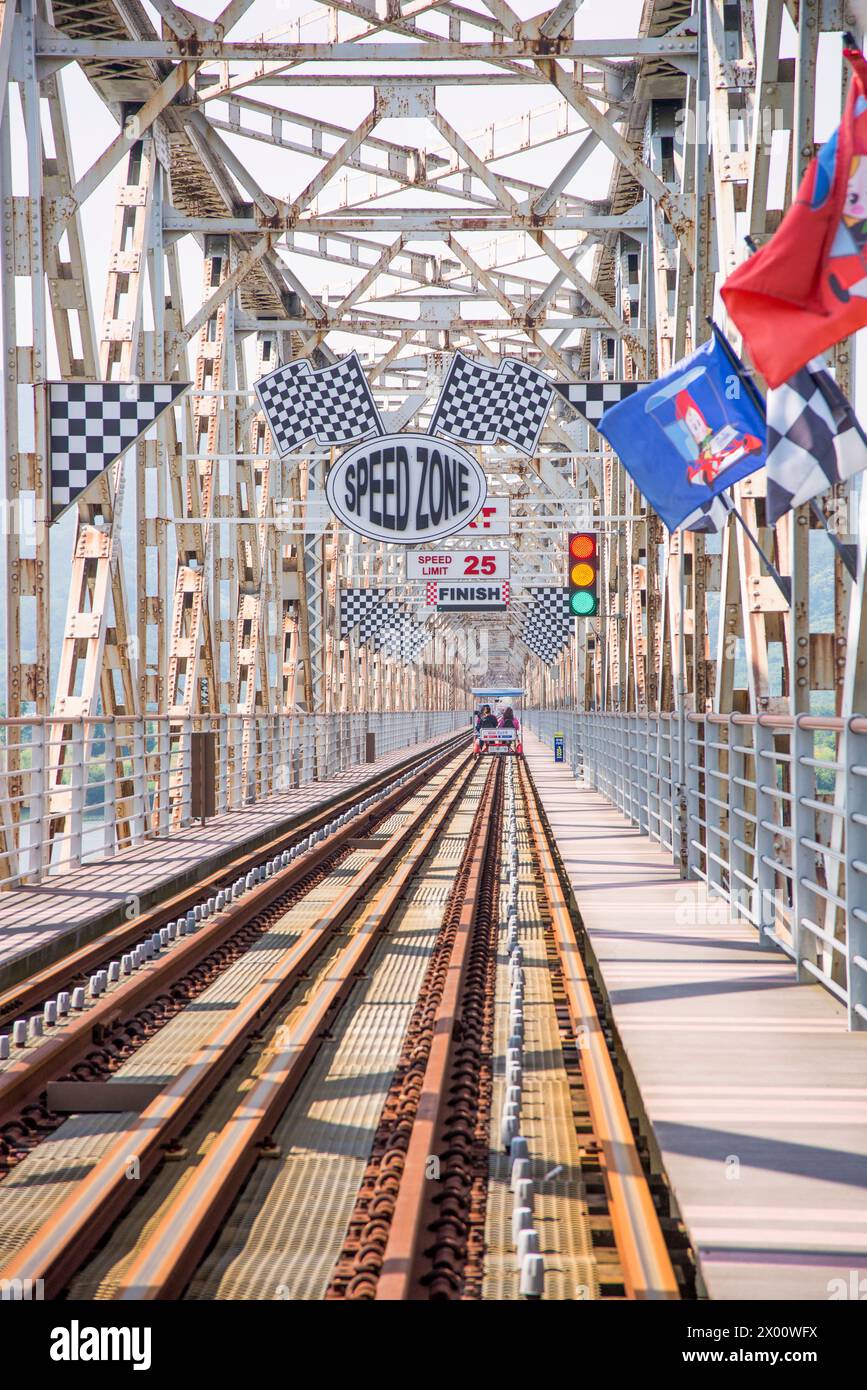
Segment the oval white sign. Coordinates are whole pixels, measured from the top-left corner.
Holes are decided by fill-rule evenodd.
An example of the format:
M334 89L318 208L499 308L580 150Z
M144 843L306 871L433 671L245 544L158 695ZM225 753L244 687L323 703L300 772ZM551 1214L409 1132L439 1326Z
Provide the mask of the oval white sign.
M477 515L487 496L486 474L476 460L459 446L424 434L403 433L378 437L351 448L333 465L326 482L326 496L332 512L350 529L368 538L404 545L443 538L461 530Z

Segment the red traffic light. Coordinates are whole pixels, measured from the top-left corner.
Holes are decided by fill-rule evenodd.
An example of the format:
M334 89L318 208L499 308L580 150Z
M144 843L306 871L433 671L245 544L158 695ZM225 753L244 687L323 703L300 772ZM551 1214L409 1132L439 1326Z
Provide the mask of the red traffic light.
M595 555L597 550L596 537L591 533L577 533L570 538L570 551L573 558L586 560Z

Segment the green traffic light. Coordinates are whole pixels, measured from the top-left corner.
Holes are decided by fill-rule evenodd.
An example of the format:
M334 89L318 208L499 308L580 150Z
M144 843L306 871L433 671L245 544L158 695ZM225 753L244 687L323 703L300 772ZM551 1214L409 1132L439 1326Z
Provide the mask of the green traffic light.
M591 592L579 592L573 594L570 601L572 613L581 616L590 616L596 613L598 605L596 597Z

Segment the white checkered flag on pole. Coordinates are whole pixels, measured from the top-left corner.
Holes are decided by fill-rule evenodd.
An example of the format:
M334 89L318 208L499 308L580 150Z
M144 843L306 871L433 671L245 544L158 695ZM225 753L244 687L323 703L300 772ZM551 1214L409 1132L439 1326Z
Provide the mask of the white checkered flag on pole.
M497 369L486 367L458 350L452 359L429 425L430 435L438 433L466 443L493 443L504 439L531 457L535 453L544 424L554 396L554 386L544 373L514 358L504 358Z
M51 522L56 521L129 447L133 445L188 388L189 383L161 382L73 382L47 384L51 496Z
M311 440L322 446L344 444L382 435L386 432L357 353L353 352L335 364L315 371L306 359L290 362L257 381L255 389L278 452L283 456Z

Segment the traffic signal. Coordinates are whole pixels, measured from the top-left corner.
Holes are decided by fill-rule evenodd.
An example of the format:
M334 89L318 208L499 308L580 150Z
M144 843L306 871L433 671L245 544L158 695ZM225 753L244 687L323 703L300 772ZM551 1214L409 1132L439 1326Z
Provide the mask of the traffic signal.
M580 532L569 535L569 609L571 615L583 617L595 616L599 609L598 588L598 550L596 533Z

